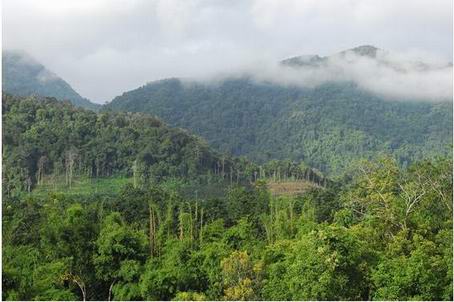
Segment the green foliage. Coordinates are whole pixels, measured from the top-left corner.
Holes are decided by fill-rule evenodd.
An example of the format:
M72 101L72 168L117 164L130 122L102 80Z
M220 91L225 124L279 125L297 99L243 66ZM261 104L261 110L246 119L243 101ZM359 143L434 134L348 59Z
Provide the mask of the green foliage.
M132 260L145 261L147 239L145 235L142 231L137 231L125 224L119 212L114 212L105 218L98 238L96 241L97 249L97 253L94 257L94 261L98 277L102 279L109 280L120 277L124 271L123 262ZM127 262L128 266L132 263Z
M406 169L400 169L395 161L385 157L379 161L363 163L349 182L312 190L302 196L272 198L263 186L244 188L240 186L231 187L227 195L212 202L186 199L157 185L144 190L128 184L117 193L94 196L86 201L87 195L57 194L19 199L7 199L4 205L3 298L13 300L47 299L54 300L86 299L91 300L140 300L335 300L452 300L452 161L447 159L419 162ZM216 208L227 209L207 215Z
M385 253L383 259L379 264L373 274L372 279L376 288L373 298L380 300L401 300L448 300L452 298L452 238L443 242L435 242L425 239L419 235L414 235L411 241L396 237L396 242L393 242L393 246L400 245L398 249L403 249L404 253L392 251ZM450 249L451 251L448 255L444 253L446 248ZM437 247L437 243L442 245Z
M352 234L347 229L331 227L303 236L301 240L296 243L295 250L287 262L289 266L287 271L289 282L289 289L293 296L293 299L306 300L332 300L336 299L345 300L367 300L368 296L368 286L367 279L368 271L367 256L367 248Z
M64 178L65 186L72 189L73 185L81 189L87 188L92 189L88 185L80 186L79 182L85 183L93 181L95 189L98 185L97 177L127 176L132 177L135 187L141 187L170 178L186 178L196 180L200 176L209 174L214 170L219 181L227 178L225 170L230 171L233 161L212 151L202 140L182 130L169 128L155 118L142 114L118 113L107 112L99 114L81 109L77 109L69 104L60 102L49 98L22 98L3 95L3 165L4 195L13 196L25 191L29 192L38 185L45 191L53 190ZM219 169L222 160L222 177Z
M63 275L68 269L68 264L66 259L47 261L43 260L43 256L37 248L30 246L23 245L21 246L4 246L2 250L3 256L2 262L3 267L2 272L3 280L2 297L6 300L75 300L78 296L69 288L64 283Z
M192 292L178 292L174 299L172 300L177 301L205 301L207 300L206 296L202 293Z
M121 176L105 177L91 178L82 176L78 176L73 179L70 191L65 181L64 177L49 178L47 183L45 182L36 186L32 192L32 195L44 197L56 192L65 193L65 195L80 196L103 195L118 194L122 188L128 184L132 184L133 182L132 178Z
M285 160L275 161L259 166L240 158L230 158L214 153L196 138L180 130L170 129L150 116L119 113L96 114L51 100L22 99L6 96L4 104L4 160L2 252L2 298L6 300L328 300L452 300L452 235L452 158L440 158L417 162L404 168L392 157L360 162L337 182L330 181L306 166ZM299 196L271 196L266 185L267 178L276 182L309 179L315 184ZM225 187L212 199L197 193L214 184ZM64 180L65 185L45 187L51 175ZM92 189L100 184L98 193Z
M251 261L247 253L245 252L234 251L230 256L221 261L223 281L224 285L224 296L225 300L256 300L257 296L256 291L257 284L258 281L256 276L257 272L254 271L253 263Z
M169 240L166 243L162 259L151 259L147 264L145 272L140 283L142 294L146 300L171 300L178 292L194 290L200 289L204 278L198 278L200 274L199 268L191 263L192 254L190 241L186 240Z
M139 284L139 279L143 271L143 267L141 263L137 261L133 260L124 260L121 264L118 274L118 280L122 281L116 281L112 288L113 297L117 300L140 300L142 296L141 295Z
M237 155L244 155L251 159L262 163L275 159L290 159L298 162L303 161L310 166L331 174L337 174L349 168L350 164L360 158L368 159L377 157L380 153L392 153L403 167L416 160L450 153L449 144L452 144L452 104L448 102L438 103L389 100L362 90L350 83L328 83L312 89L302 89L290 86L280 86L270 83L260 83L248 77L228 79L214 85L170 79L151 83L117 97L105 107L110 110L153 113L172 125L189 129L206 139L215 148Z
M269 204L269 196L264 187L257 187L252 190L248 190L243 187L232 187L229 191L227 195L228 200L227 207L228 214L231 222L235 222L242 218L248 218L252 220L256 220L256 214L266 212Z

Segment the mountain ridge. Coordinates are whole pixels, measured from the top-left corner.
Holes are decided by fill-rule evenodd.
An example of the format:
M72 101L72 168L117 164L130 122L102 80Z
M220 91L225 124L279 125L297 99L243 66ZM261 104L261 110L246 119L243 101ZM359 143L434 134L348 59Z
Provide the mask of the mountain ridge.
M56 74L48 69L24 51L22 50L2 50L2 83L3 91L14 95L25 96L36 95L46 97L54 97L60 100L68 100L73 104L91 110L98 110L100 106L81 96L64 80Z
M450 122L452 118L452 110L449 103L413 102L395 100L390 101L361 89L351 83L329 83L313 88L286 87L265 82L258 82L245 77L225 80L219 84L211 86L195 82L190 83L172 79L153 82L117 97L110 103L105 106L104 110L143 112L155 114L171 125L188 129L203 137L216 149L238 155L244 155L253 160L260 162L276 159L288 159L305 162L310 166L325 172L337 174L358 158L370 159L383 152L394 154L402 165L406 165L429 154L434 155L448 152L447 147L452 141L452 130Z
M376 62L385 66L390 67L398 71L405 72L412 68L416 70L423 71L433 70L447 68L452 68L452 62L427 63L420 60L402 60L401 56L397 59L397 55L392 52L370 45L362 45L337 52L331 55L321 56L317 54L302 55L290 57L282 60L278 64L289 67L319 67L323 65L332 63L333 61L341 59L349 62L353 62L360 58L376 61Z

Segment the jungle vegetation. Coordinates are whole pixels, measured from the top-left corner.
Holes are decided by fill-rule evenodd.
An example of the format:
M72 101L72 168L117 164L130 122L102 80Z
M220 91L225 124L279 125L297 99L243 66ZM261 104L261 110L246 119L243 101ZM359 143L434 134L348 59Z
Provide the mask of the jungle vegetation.
M400 158L389 154L358 162L335 179L329 179L306 162L289 159L273 160L259 163L215 151L202 139L181 129L170 127L155 117L143 113L91 112L51 98L3 96L3 159L2 298L6 300L453 300L452 233L452 158L440 156L411 162L403 166ZM305 181L313 184L308 190L295 196L271 195L267 185L271 181ZM224 189L221 194L185 195L178 188L188 183L199 190L214 184ZM100 191L84 190L74 191L80 179L89 179L108 188ZM39 194L41 187L54 183L53 190Z
M452 105L449 101L436 103L398 100L390 100L362 90L353 83L326 83L314 88L301 88L256 81L248 76L241 78L231 78L212 84L171 79L153 82L119 96L102 109L107 110L153 113L171 125L188 129L206 139L212 148L239 156L244 156L260 164L273 159L303 161L310 166L332 176L339 176L349 168L353 162L359 159L371 160L383 154L391 154L397 159L399 164L404 167L415 161L451 153L452 135Z

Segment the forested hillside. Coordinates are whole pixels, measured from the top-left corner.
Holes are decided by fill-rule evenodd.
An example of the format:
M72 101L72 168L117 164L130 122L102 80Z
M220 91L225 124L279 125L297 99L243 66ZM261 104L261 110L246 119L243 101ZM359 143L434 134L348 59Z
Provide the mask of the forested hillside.
M48 70L41 64L36 61L26 53L21 51L4 51L2 53L2 87L3 91L14 95L25 96L36 95L46 97L54 97L60 100L68 100L75 105L81 107L94 110L99 109L100 105L92 103L87 99L82 97L66 82L55 74Z
M186 128L203 137L215 148L237 155L245 155L252 160L263 162L272 159L288 159L305 162L309 165L327 173L338 174L349 166L351 162L359 158L374 158L381 153L393 154L404 167L414 160L450 153L452 141L452 104L448 102L433 103L429 102L387 99L365 91L353 83L326 83L313 88L300 88L296 86L283 86L268 82L258 82L249 77L227 79L216 83L183 82L178 79L171 79L153 82L115 98L105 109L118 111L147 112L155 114L171 125Z
M64 193L53 193L46 197L27 196L3 199L3 234L2 299L7 300L273 300L452 300L452 160L423 161L403 170L390 158L363 164L349 181L324 188L315 188L301 196L272 198L259 180L251 189L233 184L224 198L214 199L187 199L156 184L126 186L117 194L72 197Z
M366 91L353 83L330 82L310 88L279 85L242 76L208 84L171 79L152 83L119 97L98 113L54 98L3 94L2 273L2 299L7 300L392 300L453 300L452 141L452 104L445 102L420 102L389 100ZM293 59L284 63L291 68L323 62L323 57ZM195 133L205 137L215 149ZM172 126L189 127L190 131Z
M146 114L136 113L116 113L112 112L96 113L92 111L76 108L72 105L52 98L16 97L3 94L3 192L7 195L13 195L22 191L32 191L35 186L47 182L53 182L63 177L67 185L71 186L73 179L80 176L91 178L114 177L133 177L135 184L155 182L171 178L187 179L205 183L224 181L230 184L255 181L259 179L286 180L305 180L321 185L326 185L327 180L308 166L289 161L271 161L260 166L241 158L234 158L228 155L215 152L200 138L192 135L181 129L170 128L156 118Z
M190 177L195 178L212 170L220 159L202 140L179 129L171 129L157 119L145 114L115 113L97 114L91 111L75 108L73 105L50 98L39 98L33 97L25 98L3 95L3 177L5 194L13 194L13 190L25 190L30 191L48 175L63 176L70 185L72 178L81 175L94 178L100 177L136 175L140 181L157 180L164 177ZM228 160L227 165L232 163Z

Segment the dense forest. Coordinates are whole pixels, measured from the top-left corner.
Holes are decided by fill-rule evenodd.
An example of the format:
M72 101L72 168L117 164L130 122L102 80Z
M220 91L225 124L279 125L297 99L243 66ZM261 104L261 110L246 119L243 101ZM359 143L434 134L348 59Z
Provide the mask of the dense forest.
M151 83L116 98L110 104L100 107L83 98L64 81L23 53L3 52L3 85L6 91L2 96L2 163L2 299L7 300L447 300L453 300L452 103L441 101L437 103L390 100L367 92L350 82L326 83L313 88L278 85L247 76L206 83L169 79ZM324 64L326 57L294 57L281 63L291 68ZM374 56L375 47L359 47L361 55Z
M259 163L275 159L287 159L304 162L310 166L330 175L341 175L357 158L370 159L376 158L382 153L391 154L398 159L399 164L404 167L416 160L450 154L450 144L452 144L452 105L449 101L436 103L408 101L387 99L363 90L353 83L340 82L326 83L314 88L301 88L294 86L282 86L267 82L258 82L251 77L246 76L239 78L230 78L214 83L195 82L172 79L157 81L123 94L105 106L104 110L143 112L155 114L171 125L189 129L206 139L210 145L219 150L229 152L235 155L243 155Z
M452 300L452 161L446 159L419 162L403 170L390 158L379 161L365 164L349 181L324 188L316 188L298 197L272 197L260 181L248 188L233 183L225 197L216 199L187 199L156 184L135 187L131 184L123 187L120 194L69 196L64 193L53 193L46 197L30 195L19 198L3 198L3 300L241 300Z
M441 157L413 162L403 168L397 156L382 156L372 161L359 161L333 182L305 163L289 160L272 160L260 164L214 151L201 139L181 129L171 128L153 116L141 113L106 112L96 113L51 98L19 97L3 94L3 109L2 298L6 300L407 300L453 300L452 239L452 158ZM76 180L81 178L114 180L120 178L129 180L117 190L99 192L89 191L73 194ZM269 192L269 182L311 182L305 193L293 195L276 195ZM196 183L199 190L216 182L226 189L217 195L185 195L178 188L182 182ZM64 180L45 194L38 194L40 188L59 179Z
M225 181L230 184L255 181L259 179L286 180L307 180L319 185L325 185L329 182L321 173L301 163L289 161L271 161L261 165L257 165L243 158L237 158L215 152L200 138L189 134L181 129L170 128L156 118L146 114L134 113L119 113L107 112L98 114L94 112L78 108L52 98L26 97L15 97L4 93L3 100L3 190L7 196L14 195L24 190L30 192L36 185L63 177L70 187L75 177L82 176L92 178L118 176L133 177L135 183L155 181L172 178L183 178L205 183Z
M309 166L331 176L341 176L357 159L375 159L381 154L392 154L403 168L416 160L449 154L452 141L452 107L449 99L432 102L386 98L364 90L353 82L327 82L313 88L305 88L256 80L253 75L234 76L212 81L197 81L170 79L153 82L117 97L110 103L104 106L97 105L82 97L66 82L24 52L18 51L3 51L3 73L2 84L5 92L20 96L46 96L69 101L76 106L92 110L135 112L153 114L172 126L181 127L201 136L217 151L247 158L258 164L264 165L271 160L288 160ZM377 52L382 50L366 45L325 57L315 56L294 57L281 62L283 66L295 69L324 66L332 57L343 56L350 53L376 60L378 64L392 64L377 58ZM431 66L420 62L410 62L425 70Z

